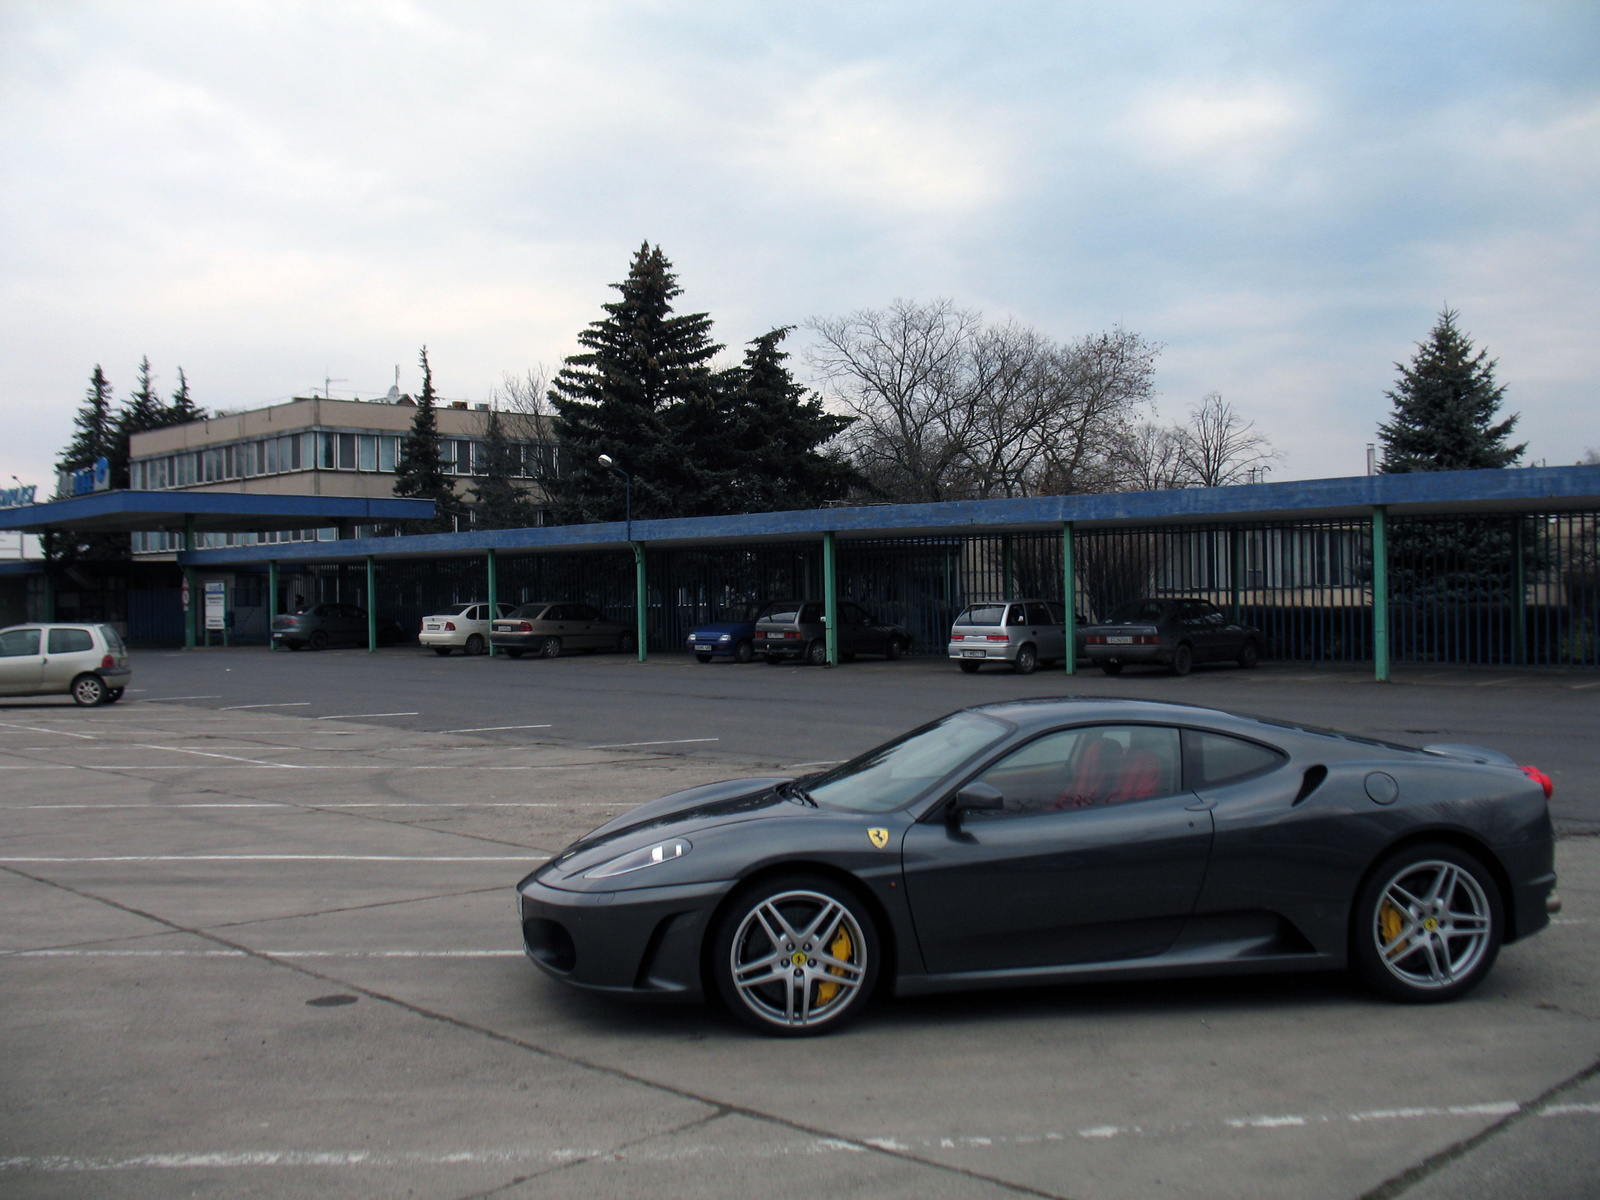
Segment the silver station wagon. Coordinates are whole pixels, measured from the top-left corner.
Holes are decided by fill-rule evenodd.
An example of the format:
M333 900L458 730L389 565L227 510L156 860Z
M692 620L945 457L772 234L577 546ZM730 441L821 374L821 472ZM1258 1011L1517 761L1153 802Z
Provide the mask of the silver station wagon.
M122 698L132 674L126 647L114 628L101 624L29 624L0 630L0 696L68 694L82 707L116 702Z
M1059 602L1038 600L1015 601L974 604L963 610L952 625L947 656L957 661L962 671L974 674L985 662L1008 663L1019 674L1030 674L1039 665L1061 662L1065 656L1065 606ZM1077 657L1081 658L1085 646L1080 627L1075 636ZM1076 625L1082 627L1082 617L1077 617Z

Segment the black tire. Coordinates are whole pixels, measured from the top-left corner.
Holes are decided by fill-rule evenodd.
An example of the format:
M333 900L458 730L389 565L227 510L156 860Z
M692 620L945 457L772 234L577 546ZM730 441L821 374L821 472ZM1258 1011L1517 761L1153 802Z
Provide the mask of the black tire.
M1394 999L1417 1004L1454 1000L1478 984L1493 966L1504 936L1504 905L1493 875L1477 857L1448 844L1434 843L1411 846L1384 859L1372 870L1357 897L1352 915L1351 958L1358 972L1371 987ZM1444 965L1440 966L1439 950L1445 953Z
M710 653L695 653L694 657L698 663L710 663L714 656Z
M850 889L827 877L797 873L768 879L740 893L723 912L711 940L711 969L718 993L731 1012L749 1027L772 1036L809 1036L832 1032L857 1017L870 999L877 981L881 951L879 934L868 906ZM813 942L805 940L807 926L820 922L823 929ZM735 981L735 956L743 965L741 985ZM763 965L770 965L770 978L758 975ZM834 966L817 961L835 955ZM768 929L780 937L774 944Z
M893 661L900 659L904 652L904 647L900 639L892 636L888 641L885 653L888 660Z
M805 650L804 661L813 666L825 666L827 662L827 653L825 639L819 638L810 643Z
M977 673L982 663L975 661L959 661L958 666L963 673L972 674Z
M451 655L452 649L453 648L446 646L433 647L435 654L442 657Z
M502 648L501 653L512 659L520 659L525 651L521 648Z
M619 653L635 653L637 649L637 634L630 632L626 632L619 637L617 648Z
M1036 648L1030 644L1024 644L1018 649L1014 664L1014 668L1017 674L1026 675L1032 674L1037 667L1038 663Z
M123 696L125 692L125 687L117 687L107 691L104 703L109 704L117 703Z
M784 660L782 655L769 653L764 656L768 665L774 666L778 666L782 664Z
M1259 665L1260 657L1260 646L1252 639L1246 641L1240 651L1238 658L1238 664L1242 669L1253 670Z
M328 644L328 634L323 630L315 630L310 635L306 644L308 648L314 651L320 651L325 649Z
M754 654L752 643L748 640L743 640L736 645L733 656L736 663L747 664L753 660Z
M484 637L478 634L471 634L464 644L464 655L473 656L484 654L487 647Z
M1175 650L1170 669L1172 674L1180 677L1189 675L1195 662L1192 648L1187 644L1180 644Z
M539 651L541 657L549 659L558 658L562 652L562 638L550 636L543 639Z
M85 673L74 679L71 685L71 695L78 706L89 707L97 706L105 702L108 690L100 677L91 673Z
M1114 676L1118 675L1122 672L1124 663L1105 662L1100 665L1103 672L1109 676Z

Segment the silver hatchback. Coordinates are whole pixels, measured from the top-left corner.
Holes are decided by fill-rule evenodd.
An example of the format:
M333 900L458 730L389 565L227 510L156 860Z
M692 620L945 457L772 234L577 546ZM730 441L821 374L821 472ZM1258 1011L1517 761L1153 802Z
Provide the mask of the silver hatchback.
M87 706L116 702L122 697L132 674L126 647L113 627L100 624L29 624L0 630L0 696L70 694L78 705Z
M1064 661L1066 609L1060 602L1036 600L973 604L958 614L951 631L947 654L967 673L975 673L986 661L1010 664L1019 674L1030 674L1038 665ZM1082 632L1076 634L1077 654L1082 655Z

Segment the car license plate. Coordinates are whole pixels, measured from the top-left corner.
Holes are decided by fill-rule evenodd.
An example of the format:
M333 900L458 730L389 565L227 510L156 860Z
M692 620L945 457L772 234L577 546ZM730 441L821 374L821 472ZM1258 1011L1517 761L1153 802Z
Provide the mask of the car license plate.
M1116 645L1128 645L1132 643L1132 636L1108 636L1106 639L1107 644Z
M694 649L698 652L709 652L714 648L708 644L696 644Z
M962 650L963 657L972 658L982 658L986 656L986 651L982 650Z
M437 631L441 628L436 624L429 624L425 626L427 631Z

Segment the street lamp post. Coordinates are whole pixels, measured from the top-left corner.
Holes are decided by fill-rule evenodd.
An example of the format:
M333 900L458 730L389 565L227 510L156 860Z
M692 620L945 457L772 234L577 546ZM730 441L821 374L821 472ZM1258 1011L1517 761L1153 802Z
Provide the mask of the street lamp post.
M625 510L626 538L631 544L631 475L617 465L609 454L601 454L598 459L600 464L619 473L625 480Z
M647 657L647 594L645 560L642 545L633 540L631 530L631 476L616 464L609 454L600 454L597 459L601 465L622 475L625 482L625 506L626 538L633 553L635 562L636 616L636 644L639 661L644 662Z

